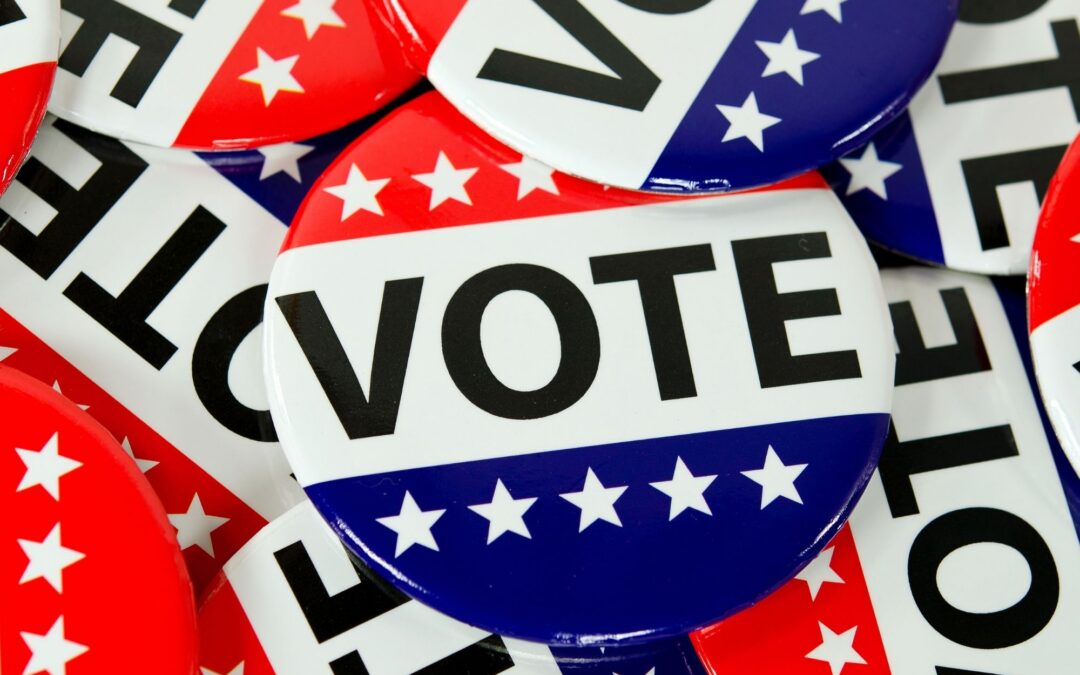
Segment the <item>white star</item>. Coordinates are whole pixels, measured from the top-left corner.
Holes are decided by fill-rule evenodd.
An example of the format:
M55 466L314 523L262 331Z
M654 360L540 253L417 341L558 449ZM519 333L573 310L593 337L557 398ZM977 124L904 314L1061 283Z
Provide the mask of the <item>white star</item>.
M297 3L281 11L281 15L302 20L307 38L311 39L321 26L345 27L345 23L333 8L336 0L299 0Z
M208 668L202 667L201 669L201 675L244 675L244 661L241 661L227 673L220 674Z
M63 396L65 396L61 390L58 380L54 380L52 387L54 391ZM86 411L90 406L85 404L81 404L75 403L77 407L84 411ZM68 399L71 400L73 404L74 400Z
M446 510L442 509L427 511L421 511L410 492L406 490L399 515L376 518L377 522L394 531L397 535L395 550L395 558L401 555L415 544L437 551L439 550L438 546L431 531L432 526L442 517Z
M440 151L433 173L419 174L413 175L414 179L430 188L432 192L429 206L429 210L433 210L439 205L448 199L453 199L468 205L472 204L470 197L465 187L465 183L472 178L478 169L474 168L457 169L446 156L444 152Z
M827 662L829 664L832 675L840 675L846 664L866 664L865 660L852 646L858 626L853 627L841 634L835 633L819 621L819 629L822 639L821 644L806 655L805 658Z
M303 93L304 89L296 79L292 76L291 71L300 55L295 55L276 60L261 48L257 48L257 67L239 76L240 80L260 85L265 105L269 106L280 90L295 93Z
M762 486L761 504L759 508L763 509L779 497L783 497L799 504L803 503L794 483L796 479L806 468L808 464L784 465L770 444L767 450L765 462L762 469L745 471L740 473Z
M539 189L559 196L559 191L553 180L554 169L528 157L523 156L521 161L516 163L500 164L500 168L518 178L518 188L517 197L519 201L535 190Z
M302 180L298 160L315 150L313 146L295 143L280 143L261 147L256 149L264 158L259 178L260 181L282 172L286 174L299 184Z
M599 480L590 466L587 471L583 489L578 492L564 493L559 496L581 509L579 525L579 532L583 531L597 520L603 520L620 527L623 525L613 505L622 495L628 486L605 487Z
M844 584L845 582L831 566L831 561L836 548L830 547L820 553L813 561L797 574L795 578L807 582L812 601L815 599L823 584L828 583Z
M368 180L356 165L352 163L345 183L339 185L323 188L326 192L338 198L343 200L341 220L342 222L360 210L365 210L380 215L384 215L376 196L390 181L390 179L382 179Z
M868 189L882 199L888 198L885 182L888 178L902 169L902 164L894 162L880 160L874 143L872 141L865 149L860 158L843 158L839 160L844 169L852 176L846 194L850 195L863 189Z
M38 485L44 488L55 500L59 501L59 478L82 466L82 463L59 454L58 445L58 433L54 433L39 451L19 448L14 448L27 469L15 491L20 491Z
M487 519L489 523L487 543L491 543L507 532L513 532L531 540L531 535L523 519L525 512L537 501L537 497L514 499L499 478L496 484L491 502L483 504L471 505L469 509Z
M715 479L717 475L694 476L689 470L681 458L677 457L672 480L649 483L655 488L669 497L670 501L669 521L673 519L688 508L712 515L711 509L705 499L703 493Z
M830 15L837 23L842 23L842 10L841 5L848 0L805 0L804 4L799 14L804 15L819 11L824 11Z
M65 639L64 634L64 618L61 614L45 635L41 635L27 632L19 633L31 652L31 657L23 671L23 675L33 675L46 672L50 675L66 675L66 664L89 650L87 646Z
M85 554L65 547L61 545L60 523L57 523L42 542L21 539L17 540L28 559L28 563L18 583L22 584L42 577L59 593L63 592L62 573L65 568L84 558Z
M211 533L229 521L229 518L207 515L202 505L200 496L196 492L186 512L181 514L167 514L168 519L177 532L177 540L182 551L193 545L197 546L213 558L214 552Z
M751 142L759 151L764 151L763 131L779 123L782 119L759 112L755 93L751 92L747 98L741 106L730 106L717 104L716 108L723 114L730 124L721 142L745 138Z
M18 348L7 347L0 344L0 362L1 362L16 352Z
M761 77L766 77L786 72L800 86L804 84L803 71L804 66L820 58L819 54L813 52L802 50L798 46L793 28L789 30L779 43L763 41L756 41L757 46L765 53L769 61Z
M144 459L136 457L131 446L129 439L125 436L122 441L121 446L124 451L136 464L139 470L144 474L151 469L158 465L158 461Z

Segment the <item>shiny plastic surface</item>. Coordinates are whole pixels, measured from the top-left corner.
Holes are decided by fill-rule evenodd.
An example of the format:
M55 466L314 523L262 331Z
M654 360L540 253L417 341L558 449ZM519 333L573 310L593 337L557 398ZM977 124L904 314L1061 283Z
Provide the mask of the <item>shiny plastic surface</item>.
M1080 143L1074 142L1051 183L1036 231L1028 281L1029 328L1035 369L1047 411L1066 454L1074 466L1080 468Z
M386 105L420 79L418 74L406 65L398 43L366 0L192 0L165 3L155 0L65 0L64 45L49 110L64 119L111 136L154 145L206 149L247 148L307 138L339 128Z
M935 67L958 12L956 0L861 0L852 3L841 0L687 0L678 2L643 0L382 0L381 4L417 67L423 68L436 88L475 124L514 149L569 174L622 188L663 192L723 192L771 184L822 166L860 145L901 112Z
M680 199L620 191L567 177L521 156L483 133L435 93L397 110L350 147L313 187L274 266L266 309L266 364L271 412L297 480L354 552L403 591L462 621L503 635L562 644L617 644L685 633L750 604L789 578L839 529L872 470L886 430L892 377L892 343L876 269L862 240L834 196L816 174L752 194Z
M4 422L0 426L0 524L0 588L4 619L0 624L0 670L6 673L90 673L115 671L119 664L134 671L176 675L192 675L197 665L195 607L191 584L179 549L176 531L143 475L113 437L79 407L47 386L13 369L0 365L0 404Z

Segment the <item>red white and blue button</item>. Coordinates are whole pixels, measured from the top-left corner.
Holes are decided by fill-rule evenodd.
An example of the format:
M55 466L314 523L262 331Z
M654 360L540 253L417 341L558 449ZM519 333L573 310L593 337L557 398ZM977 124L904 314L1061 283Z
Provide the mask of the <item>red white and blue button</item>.
M870 144L849 154L824 171L864 234L875 244L920 261L983 274L1025 274L1038 213L1050 180L1068 145L1080 129L1080 84L1073 75L1080 70L1080 0L1034 0L1022 2L970 2L963 4L957 25L935 73L904 114L874 137Z
M273 271L266 309L266 365L271 412L298 482L355 553L404 591L461 620L508 636L562 644L615 644L684 633L747 606L795 574L843 523L875 462L887 427L894 357L876 269L862 240L832 193L816 174L758 193L684 200L611 190L557 173L487 137L438 95L428 94L397 110L352 146L319 179L295 220Z
M403 0L386 4L403 44L437 89L471 120L502 142L565 173L622 188L669 192L731 191L774 183L820 166L857 147L899 113L932 72L958 13L955 0L911 0L901 3L884 0L686 0L667 2L655 0Z
M63 44L50 113L109 136L155 145L205 149L253 147L308 138L339 128L386 105L420 78L405 62L398 43L370 3L359 0L75 0L63 0Z
M530 675L702 675L706 673L783 673L787 675L886 675L911 672L982 673L1022 671L1067 675L1080 655L1072 632L1080 610L1073 588L1080 565L1080 551L1070 511L1080 504L1077 482L1040 415L1026 348L1022 284L923 268L883 272L902 362L890 436L881 465L847 525L792 580L748 609L689 635L620 648L546 646L496 635L460 623L396 592L347 552L310 503L302 503L263 529L230 560L199 606L200 660L204 675L297 675L313 672L526 673ZM979 416L971 417L972 400L979 402Z

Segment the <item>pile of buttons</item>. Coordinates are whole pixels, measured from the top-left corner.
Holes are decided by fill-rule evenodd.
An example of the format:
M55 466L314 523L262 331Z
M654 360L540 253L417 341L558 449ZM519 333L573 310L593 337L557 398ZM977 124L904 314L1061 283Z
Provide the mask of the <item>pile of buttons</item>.
M0 671L5 675L133 673L192 675L727 675L963 675L1076 673L1080 654L1080 139L1080 0L0 0L0 506Z

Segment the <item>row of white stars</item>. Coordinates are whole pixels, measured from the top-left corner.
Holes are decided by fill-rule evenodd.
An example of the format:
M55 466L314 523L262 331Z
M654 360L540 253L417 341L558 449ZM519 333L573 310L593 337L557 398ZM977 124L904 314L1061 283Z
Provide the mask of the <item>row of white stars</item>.
M63 593L63 571L87 556L83 553L61 545L61 525L58 521L42 541L16 539L29 560L19 580L20 585L42 578L58 593ZM59 454L59 432L52 434L40 450L13 448L27 469L15 490L20 492L36 486L43 488L54 500L59 501L59 478L81 467L83 463ZM22 631L20 635L30 651L30 657L23 674L46 672L51 673L64 673L68 662L89 651L89 646L65 639L64 630L64 616L60 614L45 634ZM4 348L3 357L9 356L15 350ZM59 390L58 385L54 384L54 389Z
M265 105L269 106L279 92L304 93L304 88L291 73L300 55L298 54L276 59L260 47L256 47L257 67L239 76L239 80L260 86ZM333 8L336 0L300 0L295 4L279 12L283 16L302 20L307 38L310 41L322 26L345 27L345 23Z
M479 167L457 168L444 152L440 151L432 172L411 175L412 179L428 187L431 191L429 210L433 210L445 201L452 200L471 206L473 202L465 184L478 172ZM324 188L325 192L342 200L341 222L361 210L382 216L383 211L377 197L378 193L392 181L388 178L368 179L356 164L351 164L345 183ZM500 169L518 178L517 200L521 200L535 190L542 190L558 196L559 191L553 180L554 169L527 157L518 162L498 165Z
M835 632L822 622L818 620L818 626L822 642L804 656L808 659L823 661L829 664L832 675L840 675L847 664L866 664L865 659L854 649L853 645L858 625L840 633ZM806 582L812 603L816 598L825 583L846 584L844 580L831 566L835 548L831 546L822 551L811 563L797 574L795 579Z
M16 539L28 560L19 581L20 585L43 578L57 593L63 593L63 573L70 566L86 558L86 554L62 545L61 523L56 523L43 540ZM13 448L26 469L15 491L20 492L39 486L56 501L60 501L60 479L83 466L82 462L60 454L59 433L55 431L40 449ZM89 651L89 646L65 638L64 617L61 613L44 635L23 630L20 634L31 653L23 675L45 672L52 674L64 673L69 662ZM205 515L197 493L186 514L169 514L170 521L177 529L177 537L182 549L194 544L214 556L209 534L228 519ZM158 462L135 457L128 438L124 437L121 447L143 473L157 466ZM0 345L0 362L14 354L18 349ZM62 395L59 382L54 380L53 389ZM84 412L90 406L72 402Z
M56 501L60 500L59 483L61 477L81 466L81 462L59 454L57 434L54 434L39 451L15 448L27 470L15 491L20 491L36 486L42 486ZM167 514L170 522L177 531L177 539L182 550L196 545L213 558L214 552L211 536L212 532L228 522L228 518L208 515L203 508L200 495L196 492L185 513ZM140 458L135 455L129 439L124 437L120 446L144 474L158 465L157 461ZM0 346L0 361L14 353L17 349ZM58 381L54 382L53 389L62 394ZM90 406L76 403L79 408L85 411ZM52 584L59 591L59 584ZM59 535L57 531L57 545Z
M742 104L737 106L717 104L716 108L727 119L729 126L721 140L723 144L738 139L747 139L759 152L764 152L764 131L780 123L783 119L760 112L755 92L751 91ZM769 60L762 74L762 78L786 73L800 87L804 85L803 67L820 58L820 54L801 49L798 44L794 29L789 29L780 42L756 41L758 47ZM842 23L842 13L841 4L847 0L806 0L799 14L804 15L824 11L838 23Z
M421 510L409 491L406 491L398 514L375 519L381 524L396 533L395 557L401 556L415 544L438 552L439 548L431 529L447 509ZM523 517L536 501L538 497L514 498L501 480L497 479L492 500L484 504L470 505L469 509L489 521L487 540L489 545L507 532L532 539ZM605 486L592 469L588 468L582 491L559 494L561 498L580 509L579 534L600 520L622 528L622 522L614 506L629 486ZM681 457L677 457L671 480L648 483L670 498L669 522L688 509L713 515L703 493L716 479L717 475L694 476ZM804 464L785 465L770 444L762 468L740 472L747 478L761 486L761 510L781 497L799 504L803 503L794 483L808 465Z

